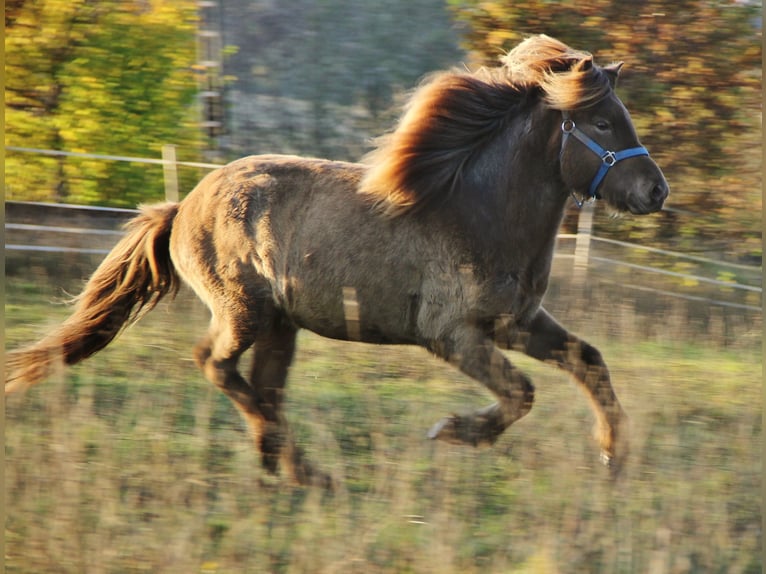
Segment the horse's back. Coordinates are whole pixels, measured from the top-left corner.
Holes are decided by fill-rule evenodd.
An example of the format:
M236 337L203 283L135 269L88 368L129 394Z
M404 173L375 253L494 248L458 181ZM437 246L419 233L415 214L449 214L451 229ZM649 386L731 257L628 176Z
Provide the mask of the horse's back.
M402 266L401 255L392 251L399 224L375 212L367 199L356 192L365 168L359 164L289 156L270 155L245 157L208 174L181 204L171 239L172 256L178 271L214 312L233 307L256 323L265 307L290 319L297 325L334 338L352 338L347 320L349 306L375 300L375 305L364 305L371 313L380 308L378 316L366 316L367 332L356 337L374 340L409 343L409 336L402 331L403 323L413 325L413 295L418 289L419 275L411 264L391 289L390 274Z
M345 182L345 189L337 191L346 196L353 195L354 182L358 180L361 167L346 163L277 155L248 156L232 162L206 175L181 203L171 238L171 250L175 265L183 277L196 289L197 276L213 272L224 273L238 262L240 266L254 264L260 275L267 278L273 276L275 270L269 267L276 251L282 248L283 236L291 225L299 224L301 212L310 202L311 195L315 193L317 184L328 171L337 173L335 181Z

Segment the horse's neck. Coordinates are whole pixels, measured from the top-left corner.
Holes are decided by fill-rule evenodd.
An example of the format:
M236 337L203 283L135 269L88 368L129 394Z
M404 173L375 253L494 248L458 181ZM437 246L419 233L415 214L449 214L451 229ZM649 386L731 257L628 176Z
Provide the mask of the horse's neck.
M558 156L558 115L553 111L536 110L535 115L514 120L503 134L487 147L475 163L464 188L461 209L471 228L481 230L481 240L489 243L484 248L520 246L532 258L540 257L553 248L568 196L561 177Z

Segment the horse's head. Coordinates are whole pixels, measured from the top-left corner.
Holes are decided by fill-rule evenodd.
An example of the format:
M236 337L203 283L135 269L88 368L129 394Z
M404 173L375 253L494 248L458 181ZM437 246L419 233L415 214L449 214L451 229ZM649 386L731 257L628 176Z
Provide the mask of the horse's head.
M628 111L614 92L614 87L621 64L599 69L608 77L611 87L601 99L589 105L562 112L560 161L563 180L575 196L579 195L585 198L602 198L616 210L636 214L645 214L660 210L669 192L669 186L661 170L649 156L648 152L640 143Z

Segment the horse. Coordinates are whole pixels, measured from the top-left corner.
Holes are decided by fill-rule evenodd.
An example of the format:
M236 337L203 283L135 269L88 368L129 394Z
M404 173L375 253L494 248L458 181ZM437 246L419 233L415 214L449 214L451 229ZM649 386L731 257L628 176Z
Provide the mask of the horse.
M203 375L232 401L248 425L266 471L284 474L299 484L328 484L330 478L308 461L292 435L283 410L285 386L300 328L329 338L379 344L420 346L486 387L497 400L485 408L440 419L428 432L428 438L468 445L492 445L509 426L529 412L534 401L534 384L502 351L517 351L570 372L592 403L602 461L616 477L628 457L627 417L611 384L609 372L600 350L568 331L543 308L557 233L570 195L578 202L601 199L614 211L642 215L660 210L670 190L663 174L641 143L615 88L622 63L598 66L589 52L577 50L547 35L524 39L494 67L439 72L425 78L415 90L395 127L358 163L280 155L257 155L238 159L207 174L182 201L145 206L126 226L126 233L89 278L70 317L41 340L9 353L6 366L6 394L48 378L57 363L73 365L104 348L122 331L185 282L211 310L210 329L192 351ZM237 368L242 354L253 349L253 362L247 378Z

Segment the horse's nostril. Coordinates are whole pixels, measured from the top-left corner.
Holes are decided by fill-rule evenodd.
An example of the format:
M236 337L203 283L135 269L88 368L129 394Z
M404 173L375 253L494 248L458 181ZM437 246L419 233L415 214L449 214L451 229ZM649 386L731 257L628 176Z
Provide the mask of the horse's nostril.
M662 184L654 185L651 195L654 201L664 201L668 195L668 187Z

